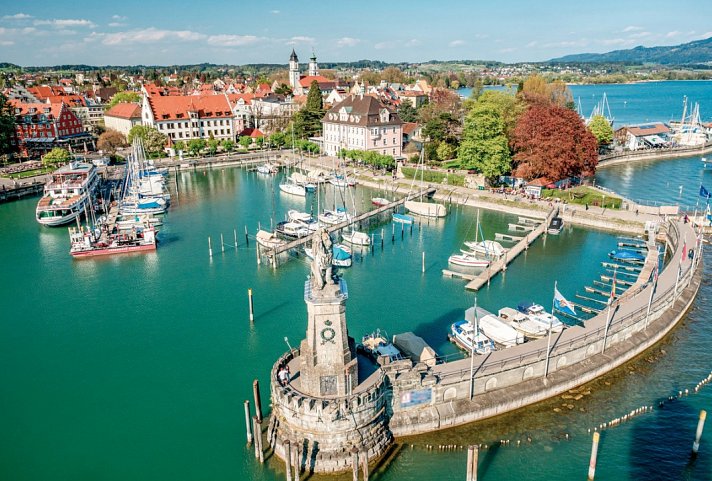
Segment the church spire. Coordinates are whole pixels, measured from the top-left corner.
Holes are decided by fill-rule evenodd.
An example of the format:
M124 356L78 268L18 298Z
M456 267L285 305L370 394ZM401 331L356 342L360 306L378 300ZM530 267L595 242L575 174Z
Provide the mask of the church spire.
M298 62L298 58L296 53L294 49L293 47L293 49L290 58L290 63L291 61Z

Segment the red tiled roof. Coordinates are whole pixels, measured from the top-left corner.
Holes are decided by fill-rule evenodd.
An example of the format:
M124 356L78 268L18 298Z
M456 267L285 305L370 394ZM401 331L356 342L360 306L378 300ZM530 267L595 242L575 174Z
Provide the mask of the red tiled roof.
M264 137L265 137L264 133L262 133L259 129L253 128L246 128L238 135L241 137L245 136L253 138Z
M409 135L413 133L417 128L418 127L418 123L414 122L405 122L402 127L404 136L405 135Z
M51 115L54 119L59 118L62 108L62 102L57 102L49 104L45 103L22 103L12 99L8 101L12 108L12 113L15 115L31 115L40 114ZM36 110L32 113L29 111L34 108ZM20 111L16 113L16 109L20 109ZM49 112L45 112L45 109L49 109Z
M86 107L86 102L83 96L73 94L65 94L61 95L48 96L45 100L52 103L59 102L63 102L70 107Z
M245 103L246 104L250 104L252 100L255 96L254 94L246 93L242 94L226 94L231 104L236 104L241 98Z
M648 124L636 126L630 126L624 127L628 132L637 137L641 137L660 134L669 133L670 131L669 127L662 123L651 123L653 124Z
M38 100L43 101L50 97L64 95L65 93L63 89L59 87L55 87L43 85L41 86L31 87L27 89L31 94L35 96Z
M533 180L526 184L527 186L531 186L544 187L552 183L551 182L551 181L544 177L542 177Z
M106 116L128 119L137 118L141 118L141 105L134 103L130 103L122 102L124 103L119 103L103 114Z
M309 88L313 81L316 81L321 89L335 88L336 82L325 77L320 75L315 76L304 76L300 78L299 82L302 88Z
M148 98L154 117L155 121L176 120L189 119L188 111L194 111L198 113L199 118L228 118L232 117L232 112L227 98L223 95L179 96L159 96L153 95Z

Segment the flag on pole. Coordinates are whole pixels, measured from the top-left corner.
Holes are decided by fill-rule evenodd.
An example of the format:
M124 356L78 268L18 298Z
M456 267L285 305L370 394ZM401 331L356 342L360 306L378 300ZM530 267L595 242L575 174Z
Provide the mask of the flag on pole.
M653 291L655 291L657 287L658 277L658 264L656 263L651 274L651 278L650 279L653 283Z
M554 307L561 312L574 316L576 315L576 313L574 305L565 299L563 295L559 291L555 284L554 303Z
M614 268L614 271L612 279L611 292L610 297L608 303L611 304L614 300L616 296L616 271Z
M699 192L699 196L705 198L709 200L712 196L708 190L702 185L701 184Z
M681 264L682 263L684 263L687 258L687 252L686 237L683 244Z

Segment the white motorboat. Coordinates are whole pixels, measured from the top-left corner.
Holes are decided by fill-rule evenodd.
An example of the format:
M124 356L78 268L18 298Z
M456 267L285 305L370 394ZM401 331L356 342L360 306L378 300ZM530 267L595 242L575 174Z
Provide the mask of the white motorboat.
M490 262L488 260L476 258L474 255L462 253L464 254L454 254L449 257L447 261L451 264L466 267L470 267L483 268L489 266Z
M339 267L351 267L352 263L352 253L351 249L347 246L342 244L334 244L332 247L332 266ZM304 249L306 256L313 260L313 249L310 247L305 247Z
M371 244L371 240L370 236L366 233L357 231L351 231L347 232L342 232L342 239L347 242L353 245L362 246L367 246Z
M481 331L494 342L505 347L510 347L525 342L525 338L523 334L501 319L493 314L481 308L470 307L465 313L465 319L470 322L474 322L475 316L477 310L478 324Z
M403 357L399 349L395 347L388 337L386 333L381 333L380 329L363 337L361 344L356 348L363 351L370 356L376 361L383 364L387 364L391 362L403 359Z
M387 199L379 197L375 197L371 199L372 204L379 207L387 205L391 202Z
M438 218L447 216L447 210L445 206L441 204L435 203L416 201L406 201L404 205L407 211L413 214L426 217Z
M500 257L504 255L505 251L504 247L498 242L490 240L479 241L481 242L473 241L468 241L464 242L465 246L466 246L470 249L472 253L484 255L491 257Z
M329 225L335 225L352 220L352 216L342 209L338 209L336 210L325 210L324 213L319 215L318 218L319 221Z
M301 212L294 209L290 209L292 210L288 210L288 218L290 221L308 223L314 220L311 214L305 212Z
M277 166L268 162L257 167L256 170L259 173L265 175L269 175L278 173L279 170Z
M39 200L36 209L36 219L40 224L48 226L57 226L69 223L81 215L89 207L100 180L95 166L90 163L71 162L67 165L61 167L53 173L50 180L45 184L43 197Z
M291 195L294 195L304 197L306 196L306 190L304 186L297 184L290 178L286 181L278 185L281 191Z
M310 231L303 223L293 222L284 221L277 224L276 229L277 233L287 237L294 238L301 238L310 235Z
M263 247L270 249L275 249L282 246L288 244L285 240L280 238L274 233L262 230L257 231L256 239L257 243Z
M348 183L346 179L337 177L332 177L328 182L335 186L340 188L344 188L348 186Z
M469 352L473 352L477 354L486 354L495 350L494 342L477 328L473 323L467 320L461 320L451 324L451 339L456 345Z
M397 223L401 223L407 225L411 225L415 221L414 217L407 214L395 213L395 211L392 215L392 220Z
M551 327L551 332L559 332L565 328L564 324L555 316L545 311L543 306L526 301L520 303L517 308L521 312L525 314L533 321L537 323L542 327L547 330Z
M119 212L123 215L150 214L148 215L163 214L167 208L167 204L166 200L162 198L147 197L145 198L125 198L119 206Z
M498 315L502 320L521 333L527 338L534 339L545 337L547 333L548 325L546 329L538 322L532 320L525 314L509 307L503 307L498 311Z

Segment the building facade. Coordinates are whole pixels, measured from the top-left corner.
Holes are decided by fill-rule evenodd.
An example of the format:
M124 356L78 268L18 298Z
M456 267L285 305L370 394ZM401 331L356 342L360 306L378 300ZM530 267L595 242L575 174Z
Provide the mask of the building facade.
M85 132L81 122L70 108L65 103L23 103L10 101L15 117L15 131L12 143L17 149L21 157L38 158L55 147L63 147L69 149L93 148L93 141L90 135Z
M127 136L133 126L141 124L141 105L134 103L127 103L119 103L104 113L103 119L106 128L115 130Z
M397 113L384 106L376 98L366 95L352 95L335 105L327 112L322 120L323 132L323 148L326 155L337 156L342 149L353 150L373 151L384 155L389 155L398 158L402 156L403 130L403 123Z

